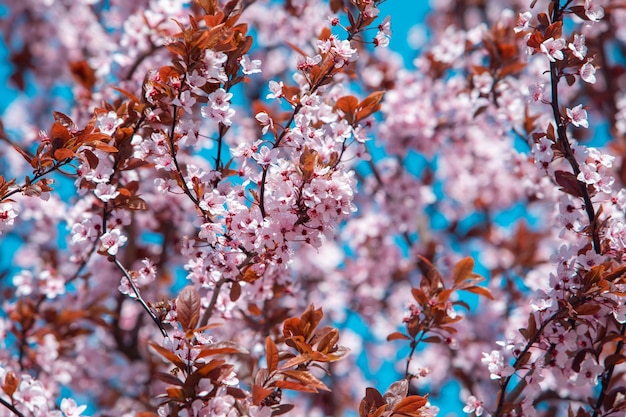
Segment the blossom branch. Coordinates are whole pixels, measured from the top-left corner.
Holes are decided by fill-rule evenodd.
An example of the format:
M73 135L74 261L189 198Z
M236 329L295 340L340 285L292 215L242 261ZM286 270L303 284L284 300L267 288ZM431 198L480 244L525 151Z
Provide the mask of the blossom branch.
M8 409L14 414L19 417L26 417L20 411L11 404L4 400L5 399L0 398L0 404L4 405L7 409Z
M605 370L601 380L601 389L595 404L593 412L592 417L598 417L604 401L607 392L612 379L616 364L614 361L609 367ZM621 325L620 332L620 337L619 341L616 346L614 353L615 357L622 355L622 351L624 347L624 335L626 335L626 323Z
M158 327L164 337L169 337L162 323L151 308L147 304L143 299L131 276L129 272L121 263L116 256L111 256L110 258L120 270L128 281L135 295L135 298L149 315L154 322Z

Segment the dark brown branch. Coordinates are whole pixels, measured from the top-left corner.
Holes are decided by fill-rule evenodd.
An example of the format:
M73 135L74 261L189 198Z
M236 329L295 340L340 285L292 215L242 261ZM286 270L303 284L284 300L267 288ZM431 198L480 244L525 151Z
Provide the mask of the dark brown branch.
M169 337L163 325L152 309L151 309L143 299L138 290L129 272L121 263L117 258L118 257L113 256L112 259L115 264L122 272L128 281L135 295L135 299L139 302L149 315L158 327L164 337Z
M25 417L24 414L23 414L19 411L11 404L1 398L0 399L0 404L4 405L4 406L17 416L20 417Z

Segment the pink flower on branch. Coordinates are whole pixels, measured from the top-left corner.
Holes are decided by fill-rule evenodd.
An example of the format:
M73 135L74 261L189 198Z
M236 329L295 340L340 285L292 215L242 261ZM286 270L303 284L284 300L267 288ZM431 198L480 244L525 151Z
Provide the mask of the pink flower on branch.
M580 103L572 109L568 108L566 109L566 113L572 124L576 127L581 127L588 128L589 124L587 118L587 113Z
M551 62L555 62L557 60L563 60L564 55L562 50L566 47L566 43L564 39L560 38L556 39L552 38L548 38L540 45L540 49L548 58Z
M115 256L120 248L127 240L126 236L122 235L119 229L114 229L103 234L100 238L101 245L104 250L111 255Z

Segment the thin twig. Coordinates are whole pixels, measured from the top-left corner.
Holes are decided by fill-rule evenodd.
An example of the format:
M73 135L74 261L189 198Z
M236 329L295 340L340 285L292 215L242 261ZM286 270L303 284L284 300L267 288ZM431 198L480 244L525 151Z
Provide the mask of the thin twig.
M122 272L128 281L132 289L135 294L135 298L142 306L150 316L155 323L159 328L164 337L169 337L163 325L151 308L147 304L143 299L130 274L128 271L114 255L113 257L113 261L115 264Z
M205 310L198 327L203 327L207 325L212 315L213 310L217 302L221 288L226 282L226 279L223 277L216 282L215 287L213 291L211 299L208 306Z
M11 404L1 398L0 399L0 404L4 405L7 408L18 417L25 417L24 414L23 414L19 411Z

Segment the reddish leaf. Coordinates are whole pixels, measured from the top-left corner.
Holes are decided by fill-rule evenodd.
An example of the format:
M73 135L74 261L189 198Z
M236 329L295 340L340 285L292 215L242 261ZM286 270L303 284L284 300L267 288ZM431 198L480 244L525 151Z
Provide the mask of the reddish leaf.
M474 287L464 288L465 292L466 291L480 295L481 295L491 300L495 300L495 299L488 288L477 286L472 286Z
M185 364L181 358L172 352L154 342L150 341L147 343L154 349L162 356L181 370L185 370L186 368Z
M599 304L581 304L575 308L576 313L579 315L593 315L600 311L601 307Z
M2 389L11 399L17 388L19 384L19 379L13 371L9 371L5 374L4 383Z
M611 354L605 358L604 363L606 368L612 367L618 364L626 362L626 356L625 358L623 354Z
M392 384L387 390L383 397L388 406L392 409L398 404L407 396L408 392L409 385L407 379L403 379Z
M406 335L400 332L393 332L387 336L387 341L400 340L410 340L410 338Z
M26 152L16 145L13 145L13 147L30 165L32 162L32 157Z
M181 388L169 386L170 387L166 387L166 392L168 397L179 402L185 402L186 398L185 391Z
M272 416L276 416L284 414L290 411L294 408L294 405L290 404L280 404L280 405L272 407Z
M118 152L119 150L115 147L102 142L96 142L91 144L97 149L105 152L114 153Z
M212 360L208 363L200 367L196 372L199 376L205 377L210 373L221 366L225 364L225 360L214 360L216 359Z
M252 387L252 401L254 405L258 405L274 391L273 389L261 387L260 385L254 384Z
M182 386L184 385L183 381L176 377L171 374L163 372L158 372L154 374L156 378L171 385L175 385Z
M222 341L216 343L210 344L205 346L198 355L197 358L202 358L208 356L219 354L249 354L248 350L242 346L234 342L230 341Z
M50 138L53 144L53 146L62 147L70 140L71 136L69 131L66 126L58 122L54 122L51 129Z
M427 398L415 395L404 398L398 405L393 409L394 413L403 414L409 416L414 416L418 417L421 415L419 410L427 404Z
M268 335L266 338L266 359L268 371L271 373L277 370L279 358L278 350L274 342Z
M274 385L279 388L294 390L296 391L309 392L315 393L318 392L317 389L303 385L297 382L291 381L277 381Z
M231 284L230 297L231 302L235 302L240 298L241 294L241 285L236 281Z
M295 379L300 382L310 387L327 391L331 391L323 382L308 371L292 370L286 370L281 372L284 375L290 378Z
M333 13L336 13L340 11L345 7L344 4L343 0L330 0L330 8Z
M335 105L336 108L342 111L345 116L346 120L350 123L352 123L358 106L358 99L354 96L345 96L338 99Z
M474 260L470 257L466 257L459 261L454 267L452 276L455 284L459 284L471 277L474 266Z
M383 397L377 389L371 387L366 388L366 393L365 397L361 401L359 407L359 413L360 417L366 417L373 414L381 407L386 407L386 403Z
M301 364L306 362L310 360L311 359L307 356L303 355L299 355L297 356L292 358L287 361L280 366L281 371L282 370L287 369Z
M61 112L55 111L53 111L52 113L55 121L56 122L63 126L67 128L74 128L75 124L72 119L68 116Z
M440 273L430 261L426 258L422 256L418 256L418 266L423 275L423 279L421 281L421 286L424 291L428 293L432 290L437 289L443 286L443 279Z
M61 148L55 150L53 155L55 160L60 161L73 158L76 154L72 151L69 149L65 148Z
M187 286L181 291L176 300L176 304L177 320L185 331L194 329L198 323L200 312L201 303L200 302L200 298L194 286Z
M557 183L561 186L561 190L575 197L582 198L582 194L580 184L575 175L572 173L560 170L556 170L555 173L555 179Z

